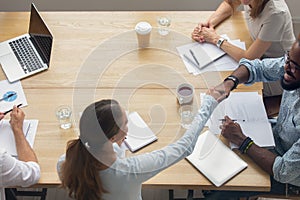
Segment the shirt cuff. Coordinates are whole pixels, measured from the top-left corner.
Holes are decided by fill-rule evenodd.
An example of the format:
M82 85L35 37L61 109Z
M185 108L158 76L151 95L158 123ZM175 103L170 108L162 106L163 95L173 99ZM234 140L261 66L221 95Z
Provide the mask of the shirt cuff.
M253 80L254 78L252 72L251 74L252 63L253 61L243 58L239 61L239 67L243 66L242 65L244 66L248 69L249 73L249 77L248 81L245 82L244 85L250 85L254 84Z

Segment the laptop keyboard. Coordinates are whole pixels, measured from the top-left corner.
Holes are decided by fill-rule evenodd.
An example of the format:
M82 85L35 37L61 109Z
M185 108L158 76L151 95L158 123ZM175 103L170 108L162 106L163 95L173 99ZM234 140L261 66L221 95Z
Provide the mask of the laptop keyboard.
M42 63L41 63L36 54L32 46L31 46L27 37L23 37L19 39L8 43L10 46L18 60L22 68L25 73L28 73L41 68L43 67Z

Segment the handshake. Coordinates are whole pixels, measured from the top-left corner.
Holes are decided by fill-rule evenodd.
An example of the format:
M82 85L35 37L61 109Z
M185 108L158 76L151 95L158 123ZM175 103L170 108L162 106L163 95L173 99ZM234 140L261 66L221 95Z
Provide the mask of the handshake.
M227 87L226 84L226 82L224 82L214 87L208 89L206 93L206 94L210 95L219 103L228 97L230 93L231 89L231 87Z

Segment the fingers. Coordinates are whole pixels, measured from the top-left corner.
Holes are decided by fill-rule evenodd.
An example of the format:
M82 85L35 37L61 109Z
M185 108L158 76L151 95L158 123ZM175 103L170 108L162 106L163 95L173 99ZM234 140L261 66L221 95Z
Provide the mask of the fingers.
M228 97L229 96L225 93L223 94L218 98L216 99L218 103L222 102L222 101Z
M14 116L18 115L20 109L15 105L14 104L12 111L10 115L11 117Z
M21 110L23 109L21 109L16 106L14 106L10 115L12 119L13 118L19 119L22 120L23 119L25 115L23 111Z
M0 112L0 119L1 121L4 117L5 116L4 113Z
M236 126L234 125L239 125L229 117L227 115L223 117L225 118L221 120L222 122L221 126L220 124L220 129L224 130L225 129L229 127L233 127L233 125Z
M211 88L207 90L206 94L210 95L215 98L218 103L219 103L228 97L229 95L226 91L221 88L223 87L213 87L215 88Z

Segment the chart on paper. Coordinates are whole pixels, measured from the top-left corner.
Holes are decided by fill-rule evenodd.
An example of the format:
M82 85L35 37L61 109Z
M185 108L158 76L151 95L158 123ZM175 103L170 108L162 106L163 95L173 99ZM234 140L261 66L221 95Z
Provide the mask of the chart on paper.
M0 81L0 112L5 112L13 108L14 105L17 105L22 104L22 107L27 106L28 104L20 81L14 82L15 83L10 83L6 80L2 81Z

